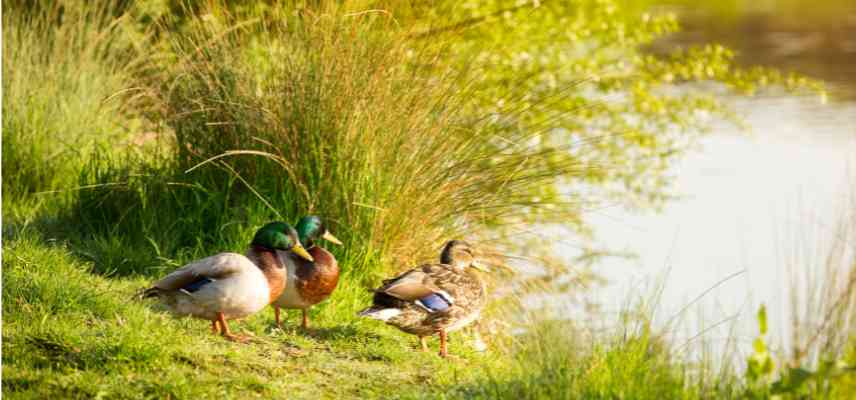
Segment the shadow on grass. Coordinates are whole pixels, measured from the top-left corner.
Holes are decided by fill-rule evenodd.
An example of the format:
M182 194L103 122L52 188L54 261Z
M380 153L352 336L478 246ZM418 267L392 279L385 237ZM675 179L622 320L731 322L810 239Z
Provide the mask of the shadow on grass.
M64 193L35 195L43 197L24 198L4 203L4 240L14 240L23 229L34 229L47 241L63 243L79 259L92 263L92 272L107 277L147 276L154 279L192 260L225 251L243 252L252 236L254 227L279 217L248 192L243 184L222 174L208 173L201 176L189 176L183 173L173 173L174 168L153 166L140 162L115 162L95 160L80 174L79 187ZM293 210L283 207L282 215L296 215ZM274 203L280 205L294 203L281 200Z
M367 332L357 329L350 325L336 325L338 326L313 328L311 326L305 331L301 329L298 331L303 334L312 338L326 341L329 340L336 340L358 336L356 335L365 336ZM381 336L374 335L377 339Z

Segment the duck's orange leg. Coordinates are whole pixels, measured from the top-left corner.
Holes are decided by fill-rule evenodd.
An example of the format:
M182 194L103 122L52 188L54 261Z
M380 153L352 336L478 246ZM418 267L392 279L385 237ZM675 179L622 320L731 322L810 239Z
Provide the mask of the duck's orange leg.
M218 320L220 324L222 329L221 333L223 337L229 340L242 343L247 342L248 338L237 335L232 334L229 329L228 325L222 312L218 312Z
M282 327L280 316L280 309L279 307L274 305L273 307L275 311L275 321L278 328L279 326L280 330Z
M420 343L422 352L426 352L430 350L429 349L427 345L427 340L425 336L419 336Z
M440 351L439 355L442 357L446 358L448 356L447 345L447 334L445 330L444 329L440 329L438 333L439 333L440 339Z
M215 319L211 321L211 329L213 334L218 334L219 332L218 325L218 321L219 320Z
M305 309L302 309L302 328L305 330L309 329L308 328L308 316L307 309L303 308Z

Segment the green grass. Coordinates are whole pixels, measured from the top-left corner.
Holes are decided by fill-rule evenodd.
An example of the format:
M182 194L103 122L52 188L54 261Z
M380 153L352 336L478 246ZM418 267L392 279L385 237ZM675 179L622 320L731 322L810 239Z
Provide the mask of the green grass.
M4 286L3 373L4 396L12 398L43 398L60 394L78 398L187 398L223 395L227 397L352 398L577 398L697 398L701 392L685 375L679 361L670 358L664 346L642 331L622 337L601 338L588 350L569 336L566 325L547 324L519 338L502 334L491 338L492 350L484 354L472 351L466 334L452 335L450 351L461 359L449 362L432 353L417 352L415 338L374 321L355 318L355 312L370 300L367 291L346 280L329 301L313 309L311 332L298 330L294 313L283 331L274 327L270 309L231 325L254 339L248 344L235 344L210 333L207 321L173 318L155 303L138 301L133 297L149 280L141 278L108 278L92 273L92 263L80 260L65 245L51 241L28 229L6 238L3 253Z
M137 300L134 295L150 281L142 277L106 277L92 272L93 263L79 259L69 247L26 229L4 237L3 258L4 283L3 394L11 398L42 398L61 395L65 398L186 398L220 396L227 398L263 397L316 398L495 398L686 399L743 397L743 384L735 374L699 373L701 367L687 362L644 323L629 323L596 334L563 322L529 323L529 331L522 335L497 334L489 337L490 353L476 353L469 347L467 334L453 334L450 350L461 359L446 362L433 353L417 352L415 338L374 321L355 318L354 313L370 300L365 289L345 280L330 300L312 310L312 329L307 333L297 328L297 316L293 313L282 331L274 327L270 309L241 321L232 322L232 328L252 337L250 344L235 344L210 333L207 321L173 318L155 303ZM846 398L848 381L840 381L840 389L827 398Z
M451 342L451 351L467 358L470 363L448 363L433 354L415 352L416 340L370 321L357 319L354 315L360 304L342 299L353 298L368 299L362 289L344 286L324 305L313 309L311 332L306 334L296 327L294 313L282 331L274 327L270 309L241 322L232 322L232 327L254 337L250 344L236 344L211 334L205 321L173 318L153 304L132 298L148 282L144 279L110 279L91 273L91 263L82 262L61 244L46 244L44 239L31 232L22 232L6 241L3 251L4 286L3 373L3 395L12 398L42 398L59 395L80 398L186 398L226 394L226 398L250 397L329 398L354 397L389 398L412 391L426 391L473 379L479 371L470 367L494 359L473 353L459 339Z

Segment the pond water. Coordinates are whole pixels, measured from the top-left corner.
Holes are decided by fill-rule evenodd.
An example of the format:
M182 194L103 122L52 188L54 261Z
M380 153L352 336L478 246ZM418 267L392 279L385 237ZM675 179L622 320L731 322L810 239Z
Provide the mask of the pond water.
M712 133L701 140L700 150L689 154L673 169L677 177L675 190L682 197L666 205L659 213L609 209L589 214L598 238L610 249L635 253L636 259L606 258L595 267L610 282L593 293L607 315L625 308L629 292L649 297L658 286L661 293L656 318L662 325L684 310L680 325L669 325L676 337L708 342L716 352L732 338L741 354L747 352L757 332L756 312L760 303L766 304L770 315L772 340L787 347L793 328L791 318L791 301L808 286L827 291L815 282L830 268L850 268L856 255L856 103L856 2L837 2L825 22L802 23L784 8L779 15L776 1L766 1L761 5L734 8L725 23L712 11L675 7L687 31L656 42L651 51L665 51L693 43L720 42L740 51L740 64L770 66L796 71L828 81L832 101L822 105L818 97L800 97L793 95L772 95L728 100L750 125L749 133L726 123L717 123ZM586 311L568 308L567 313L582 313ZM576 250L568 246L564 251L570 254ZM798 298L797 303L807 304L807 300ZM804 286L795 292L793 285Z

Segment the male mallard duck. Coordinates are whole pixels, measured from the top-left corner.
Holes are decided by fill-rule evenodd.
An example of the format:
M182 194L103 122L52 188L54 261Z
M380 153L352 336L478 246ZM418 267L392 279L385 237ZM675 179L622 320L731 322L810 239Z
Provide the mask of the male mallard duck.
M283 222L272 222L258 230L251 244L251 251L256 255L253 259L234 253L223 253L192 262L161 279L143 292L143 298L159 297L173 313L182 316L191 316L212 321L212 332L218 333L218 322L222 336L234 341L246 340L231 333L226 320L242 318L259 311L279 297L285 286L286 269L276 251L286 251L312 261L312 256L303 248L293 227Z
M302 329L308 329L308 308L328 298L337 286L339 275L339 269L336 260L332 254L314 242L322 238L339 245L343 244L328 231L320 218L316 216L304 216L298 223L296 228L300 241L313 258L314 262L293 256L285 257L283 261L287 269L287 285L284 291L272 305L275 311L275 318L277 325L281 327L280 314L280 308L302 310Z
M472 249L468 243L458 240L448 241L441 254L440 264L426 264L410 270L392 279L383 281L383 285L375 290L372 306L360 312L359 315L383 321L398 328L402 331L419 336L423 352L427 350L425 338L436 333L440 335L440 356L447 357L446 341L448 333L462 328L477 320L485 303L486 291L483 281L467 267L473 267L486 271L484 267L475 260Z

